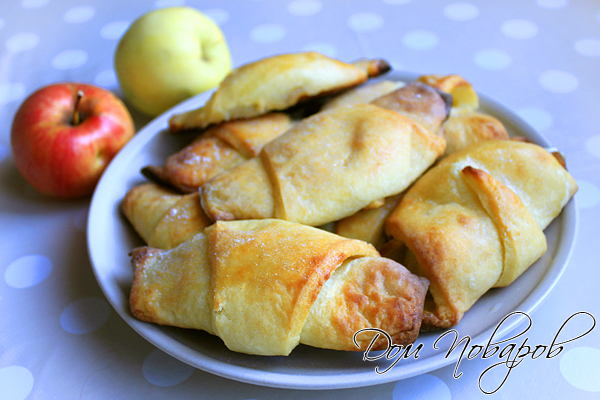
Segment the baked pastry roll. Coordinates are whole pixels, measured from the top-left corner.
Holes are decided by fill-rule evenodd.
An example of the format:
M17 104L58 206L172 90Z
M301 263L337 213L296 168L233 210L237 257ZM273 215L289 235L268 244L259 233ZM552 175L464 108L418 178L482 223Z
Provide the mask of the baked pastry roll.
M455 98L449 117L442 123L441 131L434 126L430 128L439 131L446 141L446 149L444 155L448 155L468 145L479 141L497 139L508 139L509 137L503 124L497 119L491 116L474 111L471 107L476 107L477 96L468 82L458 75L443 76L439 75L431 75L420 77L420 81L433 85L436 88L449 94L453 92L463 97ZM402 196L394 196L385 200L385 205L380 210L373 207L364 209L351 216L344 218L336 223L335 232L342 236L364 240L375 245L379 249L383 246L387 238L383 229L384 222L398 203ZM432 106L434 111L425 109L435 102L421 102L424 97L417 95L418 91L408 86L400 89L396 94L389 96L386 101L395 100L393 109L404 109L404 115L417 119L422 115L436 114L435 109L441 110L441 102L437 98L438 106ZM333 99L339 98L343 101L362 100L357 96L349 96L346 100L342 94ZM351 93L375 84L367 84L347 91ZM440 123L443 114L440 113L436 123ZM428 91L435 98L435 93ZM473 92L469 97L465 95Z
M365 333L356 336L360 349L353 344L353 336L359 329L375 327L389 332L395 344L406 345L416 340L421 323L423 302L427 288L427 280L415 276L394 261L380 257L373 247L364 242L347 239L315 228L278 220L254 220L248 221L218 222L174 249L165 251L144 247L133 251L134 280L130 296L131 309L134 316L144 321L203 330L219 336L228 348L237 352L262 355L287 355L300 343L323 348L342 350L365 350L375 335ZM387 348L387 340L381 338L373 348Z
M418 81L452 95L452 109L449 117L443 124L443 134L447 142L445 156L476 142L485 140L510 139L503 124L496 118L486 114L474 111L479 107L479 99L477 94L470 83L459 75L425 75L418 78Z
M405 83L398 81L383 80L376 82L368 82L356 87L347 90L333 97L324 103L320 110L324 110L342 105L361 104L368 103L382 96L392 92L404 86Z
M384 230L384 224L386 220L399 203L404 193L385 198L383 203L380 207L372 208L365 208L350 216L337 221L335 224L334 232L339 235L344 237L366 241L379 249L387 242Z
M194 128L204 128L210 125L236 119L251 118L273 111L286 109L305 99L342 90L363 83L370 77L374 77L389 71L390 65L383 60L360 60L352 64L332 59L315 52L306 52L277 55L244 65L232 71L223 81L204 106L198 109L172 116L169 122L171 131Z
M370 103L372 104L395 111L407 117L420 124L432 133L437 133L440 126L448 117L451 106L451 98L443 95L444 93L428 85L418 82L413 82L374 100Z
M505 140L509 139L509 135L501 121L494 117L486 114L474 111L468 108L458 108L452 110L450 116L442 125L443 134L446 140L446 148L444 156L448 155L474 143L486 140Z
M441 124L447 119L451 105L451 96L444 96L443 92L420 82L413 82L407 85L401 82L385 81L366 84L349 90L333 98L322 106L322 111L340 105L362 104L369 103L395 111L407 117L420 124L431 132L437 132Z
M317 226L349 216L376 200L401 192L428 168L444 151L444 139L432 134L411 120L393 111L367 104L338 107L318 113L301 121L283 135L266 145L258 156L210 180L201 189L202 206L212 220L277 218L308 225Z
M326 103L324 108L330 108L336 105L345 104L358 104L365 101L373 100L373 104L378 104L397 111L414 120L424 122L432 132L439 131L440 125L446 117L447 104L437 91L432 90L419 83L406 85L402 84L399 88L393 88L395 82L387 81L383 81L376 83L366 84L356 88L350 89L344 94L336 96L330 103ZM386 242L386 236L384 232L384 222L401 199L401 195L396 195L376 201L354 214L336 222L334 232L342 236L367 241L379 249ZM455 138L451 133L450 139ZM360 90L364 88L364 93ZM451 126L459 125L455 123Z
M406 86L402 82L384 81L364 84L348 90L326 102L321 109L325 109L345 104L371 103L397 111L422 124L433 132L439 132L446 140L446 150L444 155L448 155L470 144L483 140L510 139L503 124L495 117L476 111L479 103L477 94L468 81L458 75L427 75L419 77L417 84L410 84ZM452 96L446 99L447 103L434 91L427 88L434 88ZM452 108L448 110L450 99ZM437 130L442 123L442 131ZM423 82L426 86L419 84Z
M502 287L511 283L546 251L546 241L543 230L559 213L577 189L575 181L555 157L536 144L513 141L495 140L477 143L450 155L422 176L408 191L386 222L386 230L389 235L405 244L408 249L402 263L412 272L429 280L430 287L424 310L424 329L455 326L476 300L492 287Z
M289 129L292 125L292 120L286 113L276 112L249 119L231 121L210 127L190 144L178 152L168 157L164 166L147 166L142 169L143 174L153 180L165 183L185 193L195 192L201 186L213 177L238 165L250 158L257 156L263 146Z
M211 224L201 207L198 193L182 195L153 183L145 183L137 186L128 191L121 204L121 210L145 243L152 247L163 249L170 249L187 240Z
M477 94L473 87L466 79L459 75L454 74L446 75L440 75L433 74L429 75L419 76L418 81L422 82L428 85L451 95L452 97L452 107L457 108L468 108L475 111L479 106L479 99Z

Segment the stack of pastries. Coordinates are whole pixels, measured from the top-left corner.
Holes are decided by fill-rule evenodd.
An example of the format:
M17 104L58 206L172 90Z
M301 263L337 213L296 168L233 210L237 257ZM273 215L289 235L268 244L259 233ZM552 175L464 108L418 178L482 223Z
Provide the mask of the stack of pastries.
M143 321L205 331L220 337L230 350L256 355L288 355L299 343L329 349L362 351L387 347L387 340L370 330L354 335L363 328L384 329L398 346L413 343L421 331L452 327L487 289L509 285L547 250L543 231L578 189L561 159L534 144L510 139L501 121L478 110L478 96L468 81L457 75L427 75L407 84L383 79L390 66L383 60L361 60L348 64L313 52L276 55L234 69L203 107L170 117L170 131L197 130L197 139L159 165L148 165L141 170L150 181L130 189L122 203L123 213L147 246L132 250L134 276L129 305L134 316Z

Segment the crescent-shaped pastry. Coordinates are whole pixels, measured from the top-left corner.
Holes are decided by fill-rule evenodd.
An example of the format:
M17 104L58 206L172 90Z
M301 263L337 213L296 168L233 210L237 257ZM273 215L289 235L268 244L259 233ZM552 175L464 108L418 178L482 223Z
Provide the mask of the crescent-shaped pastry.
M453 93L463 97L453 97L454 102L449 117L442 124L441 134L446 140L445 156L478 141L501 139L509 139L508 134L503 124L497 119L489 115L474 111L473 107L477 107L477 95L468 82L458 75L429 75L419 78L419 80L447 93ZM375 245L377 249L381 249L387 239L383 229L384 222L401 199L401 195L385 199L385 204L382 208L368 207L335 223L335 232L341 236L363 240ZM409 86L398 90L396 94L387 97L386 101L395 100L392 104L393 109L404 109L404 114L414 119L419 119L419 115L435 114L436 105L431 101L423 101L423 96L417 96L417 91ZM387 85L377 86L389 81L365 84L333 98L326 106L335 106L336 100L342 103L359 103L364 100L370 100L368 95L378 91L383 95ZM385 247L386 251L397 250L399 243L393 243ZM437 99L437 109L441 111L441 101ZM360 92L365 87L365 96ZM366 88L373 86L373 89L367 91ZM437 123L442 119L440 113Z
M201 208L198 193L182 195L153 183L147 183L136 186L128 191L121 204L121 210L145 243L152 247L162 249L170 249L189 239L212 223Z
M218 222L174 249L167 251L140 247L133 252L134 279L130 297L131 310L134 316L144 321L203 330L219 336L228 348L237 352L261 355L287 355L300 343L330 349L364 351L374 337L373 333L356 335L359 348L353 343L353 335L362 328L378 328L387 332L397 345L407 345L416 339L421 323L423 303L427 289L427 280L415 276L394 261L380 257L373 247L364 242L347 239L318 229L279 220L255 220L248 221ZM381 337L371 349L387 348L387 340Z
M320 110L324 110L342 105L361 104L368 103L378 98L394 91L404 86L405 82L386 80L375 82L368 82L344 91L325 102Z
M194 128L204 128L210 125L236 119L251 118L273 111L286 109L307 98L331 93L363 83L369 78L389 71L390 65L383 60L360 60L353 64L335 60L315 52L306 52L277 55L244 65L232 71L223 81L204 106L198 109L172 116L169 123L172 132Z
M293 124L289 115L279 112L275 112L249 119L229 121L218 125L211 126L190 144L178 152L168 157L164 166L147 166L142 169L142 173L149 178L172 186L185 193L192 193L209 180L220 173L226 171L259 154L263 146L289 129Z
M317 226L349 216L375 201L401 192L422 174L444 151L444 139L429 132L420 125L393 111L367 104L337 107L317 113L297 124L287 132L264 147L260 155L210 180L201 189L202 206L212 220L277 218L308 225Z
M466 79L459 75L454 74L448 75L439 75L434 74L430 75L419 76L418 81L422 82L428 85L451 95L453 100L452 107L457 108L467 108L473 110L477 109L479 106L479 98L476 92L470 83Z
M471 144L486 140L505 140L509 139L508 133L501 121L494 117L480 112L473 111L468 108L458 108L452 110L450 116L442 125L443 134L446 140L446 148L444 156L451 154Z
M392 92L382 96L372 101L371 104L395 111L413 120L421 125L432 133L437 133L440 126L448 117L451 106L450 102L451 98L444 96L442 92L428 85L418 82L412 82Z
M470 83L460 75L426 75L419 77L419 81L451 95L453 102L449 118L443 124L442 129L447 144L444 157L473 143L485 140L504 140L510 138L503 124L494 117L475 110L479 107L479 97Z
M422 124L436 133L441 123L443 129L438 133L446 139L446 148L444 157L470 144L483 140L510 139L502 122L492 116L476 111L479 103L478 96L469 82L459 75L427 75L419 77L417 84L405 84L400 82L386 81L367 83L348 90L334 97L323 105L322 109L327 109L339 105L369 103L368 102L394 110ZM452 100L452 107L448 116L447 104L443 102L441 97L429 88L434 88L450 95Z
M473 303L492 287L507 286L519 276L546 251L546 241L543 230L559 213L577 189L575 181L555 157L539 146L517 141L494 140L476 143L448 156L422 176L408 191L386 222L386 230L389 235L407 246L406 258L399 261L414 273L430 280L430 293L425 303L423 329L455 326Z

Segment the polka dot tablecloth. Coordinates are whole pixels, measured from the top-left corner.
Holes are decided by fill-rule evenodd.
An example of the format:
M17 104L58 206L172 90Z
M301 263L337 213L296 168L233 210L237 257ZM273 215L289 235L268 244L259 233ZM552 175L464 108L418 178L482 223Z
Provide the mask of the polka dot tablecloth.
M0 267L0 400L43 399L164 399L283 399L473 399L486 397L479 388L489 383L479 377L493 362L479 358L462 362L456 379L453 365L397 382L352 389L313 391L275 389L230 381L190 367L150 345L121 320L104 297L92 273L86 245L86 223L90 199L59 201L41 196L22 179L16 169L10 145L10 127L15 112L26 96L41 86L60 81L78 81L96 84L122 96L113 67L113 56L120 37L137 17L155 8L179 5L193 6L212 18L226 34L235 66L276 53L312 50L350 62L361 57L380 57L389 60L394 69L419 73L460 73L478 89L517 113L565 154L569 169L579 184L576 200L579 217L577 239L566 271L541 308L532 315L533 326L528 334L530 343L549 343L564 321L580 310L599 317L600 256L600 73L600 3L593 0L507 0L503 1L403 0L344 1L312 0L232 0L228 1L138 0L16 0L0 4ZM494 398L562 398L595 399L600 397L600 328L594 328L589 334L565 345L561 354L553 358L525 359L509 376ZM589 327L589 321L578 320L569 326L571 338ZM138 130L150 120L130 107Z

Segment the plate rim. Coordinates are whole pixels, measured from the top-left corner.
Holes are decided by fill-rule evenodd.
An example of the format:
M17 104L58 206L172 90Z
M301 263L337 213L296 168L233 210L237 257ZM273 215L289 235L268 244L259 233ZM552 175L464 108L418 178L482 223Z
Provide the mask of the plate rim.
M96 187L90 204L87 228L87 247L93 273L104 295L113 308L127 324L146 340L159 349L187 364L204 371L221 377L256 385L276 388L306 390L322 390L356 388L388 383L412 377L441 368L456 362L460 354L454 354L450 357L444 357L443 352L410 365L410 372L397 368L380 375L373 370L354 374L322 375L313 375L291 374L253 369L243 366L235 365L200 354L167 334L158 330L156 326L135 319L119 306L116 299L110 295L98 268L100 256L94 243L100 232L94 229L100 216L95 210L100 207L103 191L114 171L131 156L136 154L158 134L166 128L171 115L199 107L206 102L214 89L188 99L155 118L137 132L133 139L124 147L110 163ZM538 309L556 285L567 267L576 241L578 220L578 212L574 195L554 221L559 223L562 234L559 238L560 246L550 266L542 278L518 306L515 310L524 311L529 315ZM524 132L537 143L548 147L551 143L513 111L489 97L478 92L480 104L499 113L520 131ZM422 74L403 71L392 71L379 78L408 81L415 79ZM521 315L516 317L497 331L497 337L504 337L522 323L525 317ZM471 344L484 344L497 327L493 326L473 338Z

